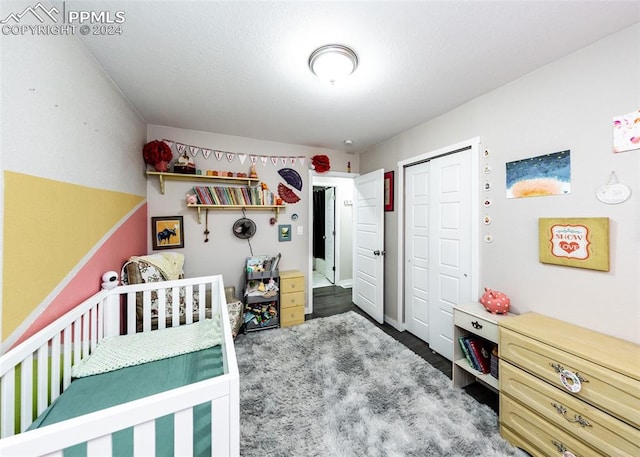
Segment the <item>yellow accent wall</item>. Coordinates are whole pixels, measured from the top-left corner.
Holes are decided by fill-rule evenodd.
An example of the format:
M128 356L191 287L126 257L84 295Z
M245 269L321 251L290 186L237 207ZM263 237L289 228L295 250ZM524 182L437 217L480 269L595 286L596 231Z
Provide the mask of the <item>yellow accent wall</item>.
M10 335L24 320L60 283L114 226L130 211L143 200L142 196L87 187L13 172L5 171L4 231L2 335Z

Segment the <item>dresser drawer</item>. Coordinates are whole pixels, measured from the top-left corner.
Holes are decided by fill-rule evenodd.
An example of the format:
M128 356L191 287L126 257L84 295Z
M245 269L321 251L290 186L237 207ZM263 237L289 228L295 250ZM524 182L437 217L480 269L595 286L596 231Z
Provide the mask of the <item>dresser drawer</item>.
M287 308L281 309L280 320L280 327L288 327L304 323L305 319L304 314L304 307L300 306L298 307Z
M454 325L463 328L474 334L493 342L497 343L499 335L498 326L495 322L492 322L471 314L465 312L458 309L455 309Z
M606 456L596 451L564 431L550 424L545 420L529 410L524 408L508 396L500 394L500 423L501 435L513 443L520 446L526 451L535 456L541 455L552 456L570 456L583 457ZM514 434L520 439L511 439ZM529 446L523 446L522 442L529 444ZM562 454L568 451L572 454Z
M640 456L640 431L633 427L591 406L502 360L500 360L500 389L501 395L508 395L526 407L534 411L537 416L543 417L606 455L617 456Z
M501 358L547 381L564 392L569 392L561 381L561 377L558 371L567 370L579 376L582 380L580 390L570 395L587 402L606 411L637 428L640 427L640 382L622 374L610 370L587 360L577 357L545 344L507 329L501 328L501 337L499 349Z
M285 277L281 276L280 289L281 293L300 292L304 292L305 285L304 276L289 277Z
M281 293L280 300L281 308L289 308L297 306L301 306L304 307L305 295L303 291L299 292Z

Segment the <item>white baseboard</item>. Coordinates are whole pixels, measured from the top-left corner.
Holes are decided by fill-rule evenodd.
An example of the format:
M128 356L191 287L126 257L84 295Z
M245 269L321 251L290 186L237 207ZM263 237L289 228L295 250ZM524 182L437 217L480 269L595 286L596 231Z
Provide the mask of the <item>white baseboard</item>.
M343 288L352 288L353 283L352 279L347 279L349 280L343 280L338 282L337 285Z

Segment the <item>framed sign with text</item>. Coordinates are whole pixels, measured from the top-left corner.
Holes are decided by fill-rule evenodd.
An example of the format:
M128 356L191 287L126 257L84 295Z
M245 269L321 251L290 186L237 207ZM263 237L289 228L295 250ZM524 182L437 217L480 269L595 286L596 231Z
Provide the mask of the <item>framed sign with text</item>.
M544 263L605 271L609 271L609 218L539 218L539 261Z

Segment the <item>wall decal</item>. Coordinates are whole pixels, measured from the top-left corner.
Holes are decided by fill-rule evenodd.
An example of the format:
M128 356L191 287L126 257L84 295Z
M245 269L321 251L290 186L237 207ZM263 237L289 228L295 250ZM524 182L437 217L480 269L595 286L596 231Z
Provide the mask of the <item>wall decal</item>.
M570 192L571 169L570 164L570 150L558 152L506 163L506 176L507 198L517 198L569 194Z
M544 263L605 271L609 271L609 218L603 217L601 218L540 218L538 223L539 227L539 261Z

